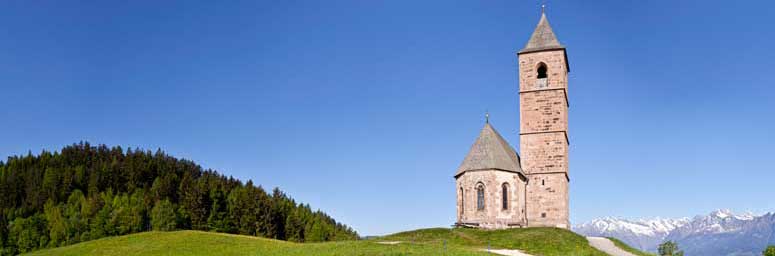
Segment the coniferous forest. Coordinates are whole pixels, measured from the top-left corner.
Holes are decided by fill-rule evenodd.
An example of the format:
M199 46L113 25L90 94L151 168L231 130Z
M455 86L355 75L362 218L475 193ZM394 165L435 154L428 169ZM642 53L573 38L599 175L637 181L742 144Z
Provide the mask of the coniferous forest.
M338 222L321 211L314 211L307 205L298 203L277 188L269 192L249 181L245 183L212 170L205 170L194 162L172 157L159 150L155 152L129 149L125 150L120 147L94 146L83 142L63 148L60 152L43 152L38 155L12 156L0 164L0 255L12 255L42 248L56 247L106 237L153 230L166 231L180 229L200 230L257 236L300 242L311 242L358 239L357 233L349 227Z

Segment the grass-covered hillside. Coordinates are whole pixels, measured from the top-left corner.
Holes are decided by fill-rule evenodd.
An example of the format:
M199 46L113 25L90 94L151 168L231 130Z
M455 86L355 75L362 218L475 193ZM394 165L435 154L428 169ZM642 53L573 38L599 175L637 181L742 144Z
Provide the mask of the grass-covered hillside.
M641 251L632 247L620 240L612 237L606 237L610 240L618 247L626 251L638 256L655 256L657 255L653 254Z
M497 230L491 231L475 229L455 229L433 228L399 233L381 238L379 240L400 241L412 241L423 243L437 244L446 241L451 244L469 248L482 248L507 249L517 249L523 252L535 255L606 255L591 247L585 237L564 229L554 228L532 228Z
M39 155L31 154L9 157L6 162L0 161L0 255L4 256L69 245L98 239L148 231L197 230L265 237L298 242L356 240L358 236L354 230L323 212L312 208L307 204L297 202L278 188L268 191L250 181L244 182L202 167L191 161L170 156L159 150L155 152L117 147L93 146L86 142L65 147L59 152L42 151Z
M451 229L435 228L405 232L369 240L310 243L296 243L255 237L195 231L157 232L147 232L117 237L105 238L58 248L36 251L28 255L271 255L426 255L492 255L482 250L489 246L494 249L516 249L535 255L606 255L589 246L585 238L567 230L551 228L535 228L488 231L469 229ZM382 244L385 242L400 242L396 244Z

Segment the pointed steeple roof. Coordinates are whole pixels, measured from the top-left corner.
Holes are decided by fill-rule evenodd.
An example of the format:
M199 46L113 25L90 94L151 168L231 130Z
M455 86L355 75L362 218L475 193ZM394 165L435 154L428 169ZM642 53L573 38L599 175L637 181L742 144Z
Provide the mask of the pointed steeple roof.
M455 174L456 177L467 171L475 170L494 169L519 173L523 173L519 163L519 157L516 152L494 128L488 122L482 129L477 139L471 148L469 152Z
M541 17L531 37L523 49L518 52L521 53L531 52L544 50L557 49L563 49L565 48L559 41L553 31L548 21L544 12L542 11Z

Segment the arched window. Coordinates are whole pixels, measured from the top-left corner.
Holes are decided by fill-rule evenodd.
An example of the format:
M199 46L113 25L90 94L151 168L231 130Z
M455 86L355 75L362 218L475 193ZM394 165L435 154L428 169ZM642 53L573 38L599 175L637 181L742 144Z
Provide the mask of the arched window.
M461 219L464 213L465 207L465 197L463 188L461 186L460 191L460 196L461 200L460 213Z
M502 208L503 210L507 210L508 208L508 183L503 183L502 186Z
M484 199L485 201L484 195L485 197L484 185L481 183L480 182L477 186L476 191L477 189L477 209L480 210L484 210L485 206L485 204Z
M537 77L535 77L539 79L543 78L547 78L547 68L545 64L543 63L539 63L537 70Z

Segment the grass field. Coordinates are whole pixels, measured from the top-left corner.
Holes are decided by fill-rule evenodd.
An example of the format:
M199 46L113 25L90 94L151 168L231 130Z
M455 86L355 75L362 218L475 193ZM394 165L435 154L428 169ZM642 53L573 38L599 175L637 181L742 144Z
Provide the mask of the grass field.
M37 251L26 255L271 255L295 256L300 255L468 255L493 255L481 250L489 247L495 249L516 249L535 255L606 255L589 246L585 238L567 230L552 228L534 228L488 231L469 229L453 229L435 228L404 232L368 240L318 243L295 243L255 237L196 231L148 232L116 237L105 238L64 247ZM397 244L379 244L386 241L401 241Z
M639 256L655 256L657 255L653 254L641 251L630 246L620 240L617 239L612 237L606 237L610 240L618 247L626 251Z

